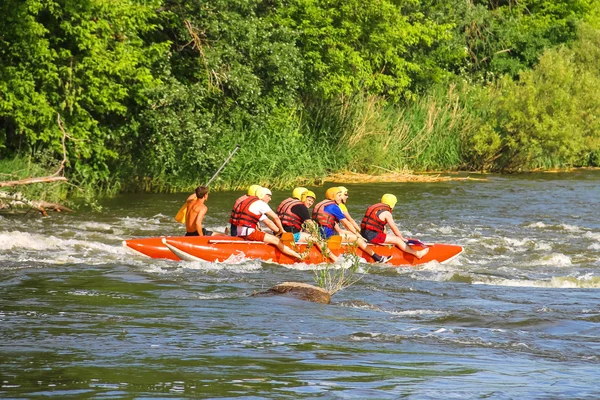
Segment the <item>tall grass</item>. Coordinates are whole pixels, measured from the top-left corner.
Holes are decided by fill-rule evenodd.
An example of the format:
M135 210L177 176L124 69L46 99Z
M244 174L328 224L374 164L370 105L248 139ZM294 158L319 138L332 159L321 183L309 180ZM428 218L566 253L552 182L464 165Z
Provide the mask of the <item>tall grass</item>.
M9 159L0 159L0 181L14 181L32 177L48 176L57 171L58 167L46 165L43 160L35 160L30 157L19 156ZM25 198L35 200L42 200L50 202L59 202L65 199L69 190L69 186L63 182L54 182L49 183L40 183L1 188L2 191L12 193L21 192Z
M458 169L463 163L462 150L462 140L476 124L470 113L465 107L460 97L467 94L452 85L444 90L439 87L425 95L404 104L388 104L375 96L360 96L350 100L350 104L343 109L347 112L345 119L349 121L338 145L338 150L346 149L349 169L357 172L374 173L381 169L394 170L408 169L421 171Z

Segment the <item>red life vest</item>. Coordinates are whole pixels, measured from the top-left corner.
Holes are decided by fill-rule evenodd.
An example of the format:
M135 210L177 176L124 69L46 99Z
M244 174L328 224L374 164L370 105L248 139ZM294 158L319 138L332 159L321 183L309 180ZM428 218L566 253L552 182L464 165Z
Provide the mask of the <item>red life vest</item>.
M335 223L339 220L334 216L324 211L324 208L329 205L338 204L332 200L323 200L316 205L313 210L312 219L316 221L320 226L327 227L334 230Z
M251 196L244 194L236 200L233 207L231 212L230 217L229 223L232 224L233 224L233 220L239 205L242 201L246 199Z
M249 211L250 205L259 200L257 196L249 196L242 200L236 205L235 205L230 219L230 223L237 226L243 226L256 229L258 223L261 215L257 215Z
M384 233L387 222L382 221L378 218L379 214L383 211L387 211L391 212L392 210L390 206L386 204L382 203L376 203L368 208L363 219L361 223L361 230L365 230L374 231L380 233Z
M301 232L303 220L296 214L291 211L292 207L303 204L301 201L291 197L284 200L277 208L276 212L281 220L282 226L289 226L293 227Z

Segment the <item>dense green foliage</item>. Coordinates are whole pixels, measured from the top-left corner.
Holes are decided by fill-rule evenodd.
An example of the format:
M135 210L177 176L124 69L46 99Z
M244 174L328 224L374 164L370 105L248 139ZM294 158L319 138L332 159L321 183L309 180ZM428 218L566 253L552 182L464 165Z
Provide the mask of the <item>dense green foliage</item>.
M563 0L483 1L381 0L370 2L354 0L209 0L205 1L159 0L120 2L108 0L7 0L0 3L3 22L0 26L0 160L26 160L42 166L55 164L62 159L62 132L57 122L59 114L67 133L67 174L77 185L113 190L183 190L207 181L237 143L243 147L214 184L218 187L240 187L252 182L284 187L298 181L314 181L331 172L345 169L373 173L387 169L443 170L454 169L510 170L599 165L599 161L600 11L600 0Z

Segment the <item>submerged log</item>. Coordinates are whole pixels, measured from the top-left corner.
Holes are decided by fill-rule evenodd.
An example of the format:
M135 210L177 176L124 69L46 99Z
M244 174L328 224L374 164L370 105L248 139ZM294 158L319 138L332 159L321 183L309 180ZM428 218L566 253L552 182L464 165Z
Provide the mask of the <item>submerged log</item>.
M256 293L252 296L265 296L284 295L296 298L302 300L325 304L331 304L331 294L324 289L310 284L295 282L285 282L274 286L265 292Z

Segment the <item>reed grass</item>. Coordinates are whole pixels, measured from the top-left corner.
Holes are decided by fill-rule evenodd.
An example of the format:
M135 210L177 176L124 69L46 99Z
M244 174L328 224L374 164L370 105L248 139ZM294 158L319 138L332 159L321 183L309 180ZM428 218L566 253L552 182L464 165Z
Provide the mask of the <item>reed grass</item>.
M45 164L42 160L35 160L31 157L18 156L10 159L0 159L0 181L14 181L32 177L48 176L53 174L58 168L58 166ZM25 197L32 200L41 200L51 202L61 202L66 198L69 190L69 185L62 182L52 182L48 183L39 183L2 188L3 192L14 193L19 192Z

